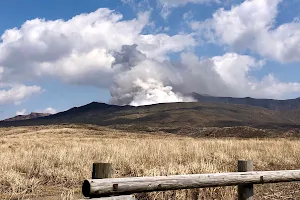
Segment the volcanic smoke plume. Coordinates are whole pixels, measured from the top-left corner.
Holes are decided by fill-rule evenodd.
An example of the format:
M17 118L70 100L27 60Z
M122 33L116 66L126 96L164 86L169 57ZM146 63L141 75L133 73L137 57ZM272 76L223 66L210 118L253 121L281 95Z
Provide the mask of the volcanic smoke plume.
M163 63L161 63L153 59L146 58L146 55L137 50L137 45L124 45L120 52L113 53L115 61L112 65L118 73L114 77L114 83L111 89L111 104L125 105L129 104L135 106L167 102L172 102L195 101L190 97L184 97L181 93L173 91L172 80L176 79L175 73Z

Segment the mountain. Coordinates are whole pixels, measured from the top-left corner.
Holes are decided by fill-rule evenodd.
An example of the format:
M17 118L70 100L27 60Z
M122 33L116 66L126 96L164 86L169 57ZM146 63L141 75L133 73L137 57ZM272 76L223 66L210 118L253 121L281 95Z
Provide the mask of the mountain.
M27 115L18 115L14 117L3 120L4 121L18 121L25 120L34 119L47 116L52 115L48 113L37 113L33 112Z
M300 109L300 98L283 100L265 99L257 99L248 97L244 98L223 97L216 97L207 95L203 95L196 93L192 93L191 96L196 100L200 102L207 102L220 103L241 104L260 107L272 110L289 110Z
M252 136L263 134L265 129L279 132L297 129L300 129L300 110L287 111L275 110L271 110L259 107L240 104L216 103L204 103L200 102L180 103L168 103L144 106L137 107L129 106L122 106L110 105L102 103L93 102L80 107L75 107L69 110L45 117L18 121L4 121L0 122L0 127L13 126L43 125L56 124L91 124L111 127L119 129L135 131L162 131L176 134L195 135L217 135L224 136L220 128L228 127L233 129L227 129L226 134L235 135L240 135L244 137L250 134ZM241 129L235 127L245 127ZM244 133L246 129L248 134Z

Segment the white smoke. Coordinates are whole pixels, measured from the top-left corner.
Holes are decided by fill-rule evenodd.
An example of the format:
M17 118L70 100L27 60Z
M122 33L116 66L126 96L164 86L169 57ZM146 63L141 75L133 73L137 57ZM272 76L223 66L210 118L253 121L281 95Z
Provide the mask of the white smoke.
M132 93L132 100L129 104L135 106L143 105L147 105L159 103L181 102L186 101L193 101L193 99L192 98L184 97L179 93L174 93L171 86L165 86L159 81L151 78L145 81L144 81L140 79L135 80L133 83L133 88L134 93Z
M185 97L178 92L174 92L172 86L172 79L176 78L174 72L163 63L157 61L146 57L147 56L136 49L137 45L124 45L120 52L114 52L115 61L112 66L118 69L119 73L114 76L114 84L111 88L111 103L121 105L131 105L136 106L154 104L159 103L172 102L195 101L190 97Z

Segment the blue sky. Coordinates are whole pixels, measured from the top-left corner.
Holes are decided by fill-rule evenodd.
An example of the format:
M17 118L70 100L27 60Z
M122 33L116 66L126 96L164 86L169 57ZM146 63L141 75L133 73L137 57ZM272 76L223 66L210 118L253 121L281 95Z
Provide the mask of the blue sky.
M94 101L118 104L143 105L164 102L193 101L186 94L192 92L196 92L219 96L226 96L286 99L300 97L300 2L283 0L229 0L221 2L214 0L189 0L185 1L173 0L145 0L141 1L129 0L116 1L108 0L91 0L81 1L77 0L51 1L27 0L29 1L13 0L1 2L0 10L0 32L2 36L0 42L0 120L18 114L50 111L54 113Z

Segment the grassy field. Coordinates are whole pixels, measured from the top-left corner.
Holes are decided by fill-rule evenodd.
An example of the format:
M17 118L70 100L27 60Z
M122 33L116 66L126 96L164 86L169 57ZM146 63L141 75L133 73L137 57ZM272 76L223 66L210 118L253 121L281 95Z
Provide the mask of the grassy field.
M80 194L82 181L91 176L91 167L93 162L112 162L114 167L115 177L146 176L197 173L210 173L236 171L237 159L250 159L254 161L254 169L262 170L300 169L300 141L283 139L258 140L254 139L198 139L159 133L147 134L126 132L103 127L91 126L67 125L69 126L46 126L7 128L0 129L0 199L77 199ZM236 199L236 187L223 187L221 188L213 188L149 193L140 195L138 199ZM260 186L255 186L256 199L300 199L300 185L296 183L285 183L283 184L267 184Z

